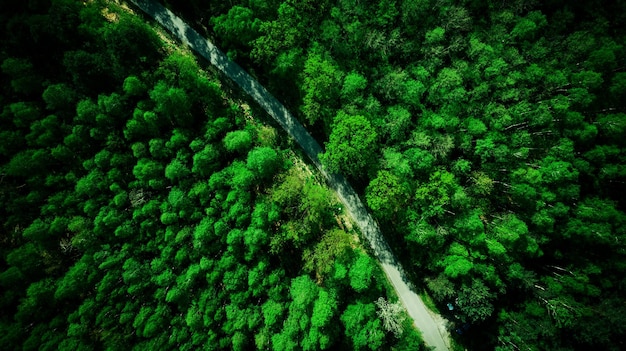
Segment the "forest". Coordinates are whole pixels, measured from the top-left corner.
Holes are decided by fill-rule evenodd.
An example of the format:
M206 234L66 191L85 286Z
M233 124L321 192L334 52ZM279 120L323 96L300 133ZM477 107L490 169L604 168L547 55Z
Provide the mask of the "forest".
M95 349L172 350L426 350L380 268L330 190L287 137L220 75L123 1L9 0L0 2L0 249L0 350L91 350ZM253 0L164 2L250 72L294 113L327 150L320 156L327 169L344 174L359 191L412 280L448 320L457 350L622 350L626 334L626 1L446 0Z
M359 241L359 235L341 210L334 195L290 147L290 141L231 91L216 73L198 63L195 57L122 4L100 1L53 0L49 1L3 1L0 7L2 17L0 147L0 259L0 349L5 350L276 350L371 349L422 350L422 340L406 317L378 264Z
M505 0L501 1L448 0L301 0L237 0L226 2L187 1L165 3L212 39L234 59L256 75L265 86L289 106L326 147L321 159L329 169L346 174L359 191L416 284L424 289L453 324L452 331L459 343L470 350L624 350L626 323L626 217L625 212L626 176L625 157L626 113L626 1Z

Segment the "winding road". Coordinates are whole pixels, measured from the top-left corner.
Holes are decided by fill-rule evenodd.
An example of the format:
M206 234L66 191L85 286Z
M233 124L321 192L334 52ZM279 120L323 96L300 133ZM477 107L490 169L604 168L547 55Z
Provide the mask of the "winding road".
M323 151L319 144L276 98L242 68L231 60L208 40L199 34L173 13L154 0L130 0L137 6L173 34L229 77L247 93L293 137L318 169L326 178L329 185L336 193L372 248L389 280L395 289L400 300L413 320L415 326L421 333L426 345L437 351L446 351L450 349L449 338L444 319L428 310L421 299L410 286L404 276L402 268L384 239L379 227L373 219L352 187L342 175L326 172L318 157Z

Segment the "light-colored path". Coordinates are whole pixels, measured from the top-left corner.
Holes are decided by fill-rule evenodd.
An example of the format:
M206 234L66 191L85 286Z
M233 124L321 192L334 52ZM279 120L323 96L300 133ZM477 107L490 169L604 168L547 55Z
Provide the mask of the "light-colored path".
M201 36L181 19L155 1L151 0L130 0L168 30L232 79L280 124L297 142L319 170L327 179L329 186L334 189L365 237L369 242L387 276L427 345L438 351L449 350L449 335L445 329L442 317L434 314L427 309L421 299L409 286L403 276L402 269L385 240L377 224L370 215L356 193L343 176L329 173L323 168L318 157L323 150L302 125L289 112L281 103L252 77L205 38Z

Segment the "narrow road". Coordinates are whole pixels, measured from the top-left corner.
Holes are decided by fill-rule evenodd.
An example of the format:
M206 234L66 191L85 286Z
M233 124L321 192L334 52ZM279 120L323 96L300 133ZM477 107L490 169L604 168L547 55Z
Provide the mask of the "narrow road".
M326 172L317 155L324 151L302 125L289 112L281 103L252 77L205 38L201 36L181 19L154 0L130 0L136 5L181 40L219 69L236 83L248 94L292 136L319 170L327 179L329 186L334 189L348 212L352 217L371 246L389 280L395 289L399 298L414 321L414 325L421 333L426 345L438 351L449 351L449 336L444 325L444 319L428 310L419 296L411 289L402 272L402 268L384 239L377 224L370 215L355 191L342 175Z

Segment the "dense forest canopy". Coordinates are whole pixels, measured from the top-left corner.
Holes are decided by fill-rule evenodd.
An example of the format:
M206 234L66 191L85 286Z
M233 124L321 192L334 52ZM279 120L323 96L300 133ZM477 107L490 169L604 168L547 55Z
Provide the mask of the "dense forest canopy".
M416 283L426 288L443 311L454 308L448 315L461 343L473 349L526 350L625 349L626 275L626 159L626 1L516 1L409 0L353 1L240 0L228 2L189 1L184 4L169 2L174 9L212 37L286 103L326 146L322 159L329 169L344 172L359 188Z
M231 90L214 72L202 70L195 58L126 7L103 1L46 0L42 1L1 1L0 76L0 305L0 350L27 350L225 350L422 349L421 339L400 307L379 266L362 245L334 196L290 148L290 142L249 105L228 95Z
M414 350L423 348L419 336L402 313L378 265L362 247L331 193L310 173L281 133L263 123L263 115L232 97L229 87L212 72L202 70L194 58L125 7L103 1L46 0L25 1L8 0L0 2L0 294L0 349L129 349ZM333 1L259 0L191 1L168 4L258 77L326 146L321 159L330 170L342 172L356 185L415 284L427 292L447 318L460 348L510 350L618 350L626 348L626 200L626 1L560 1L345 0Z

